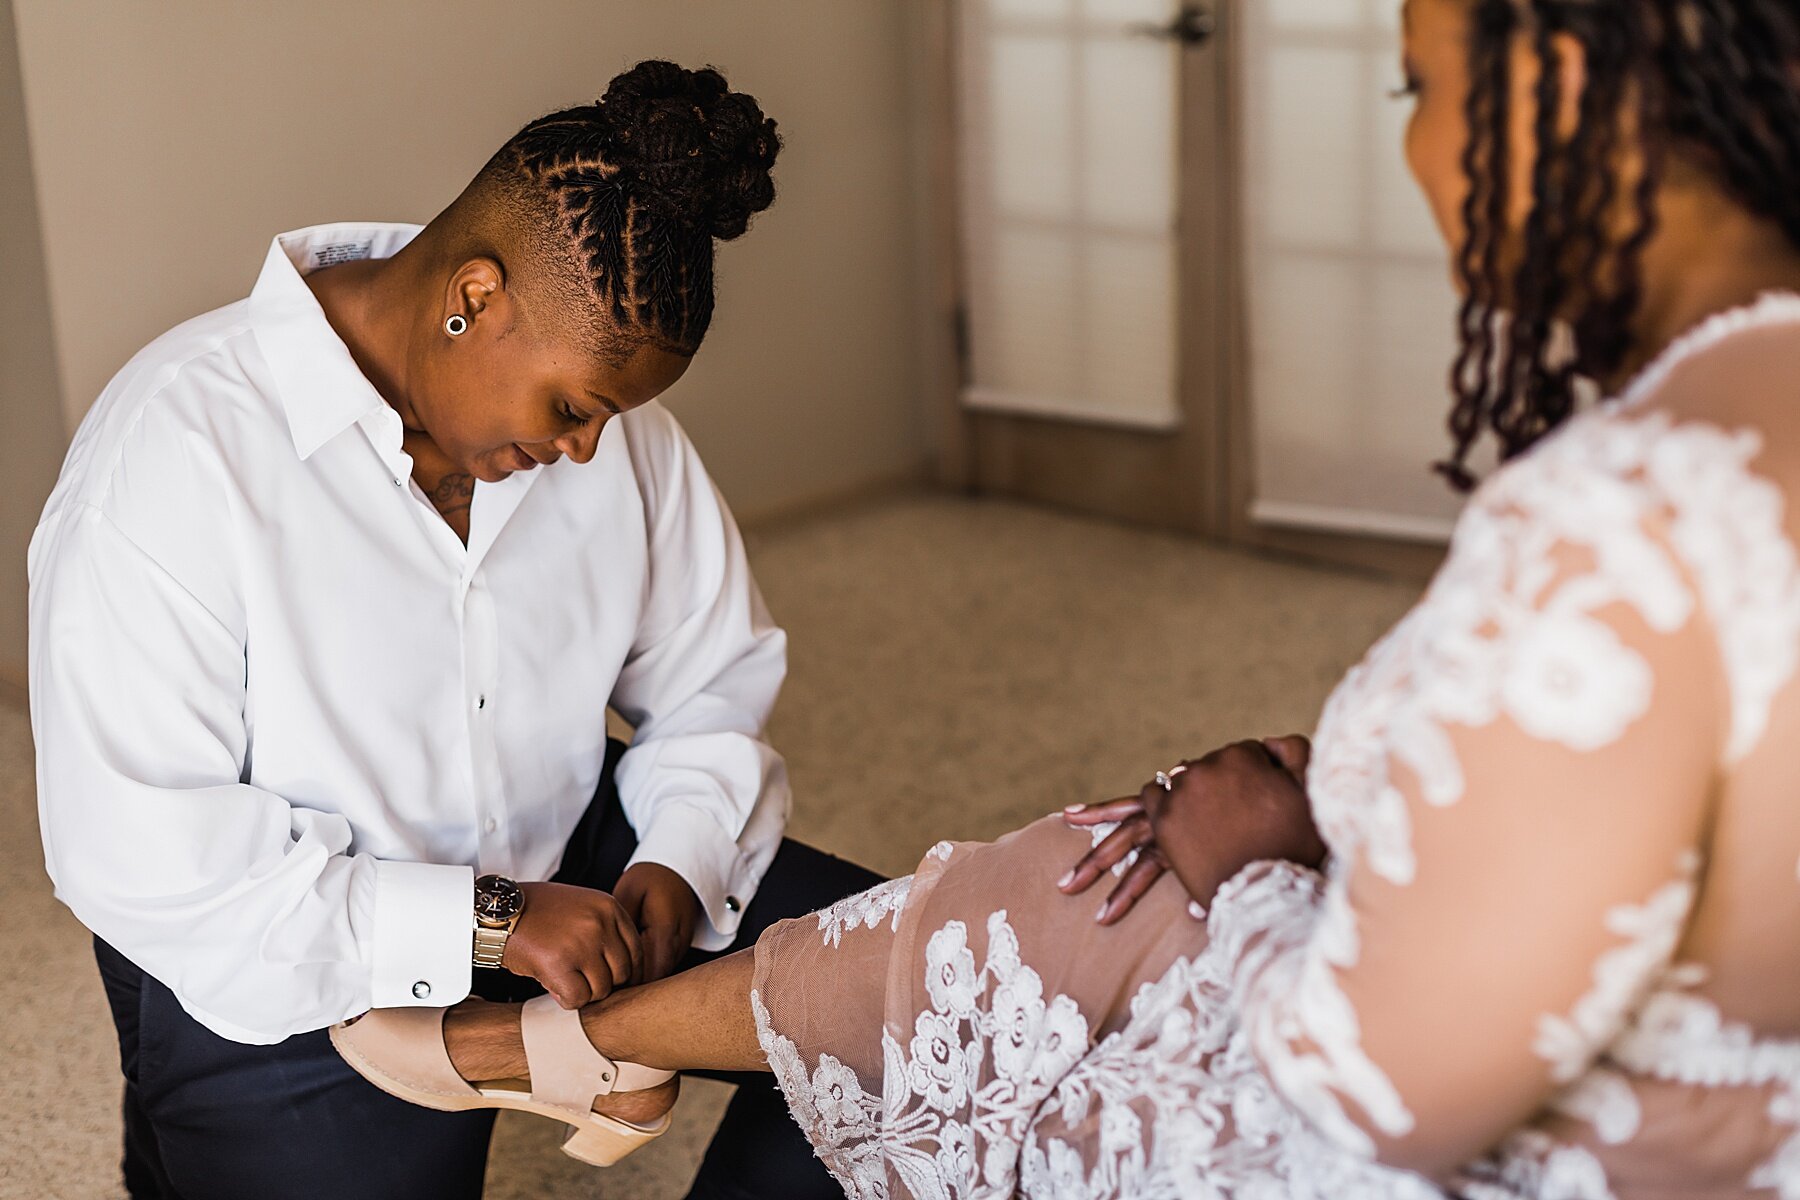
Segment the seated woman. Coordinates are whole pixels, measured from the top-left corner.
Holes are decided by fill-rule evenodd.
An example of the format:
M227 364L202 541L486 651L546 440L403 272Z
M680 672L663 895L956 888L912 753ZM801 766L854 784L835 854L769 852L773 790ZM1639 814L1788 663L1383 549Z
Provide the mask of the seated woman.
M1412 0L1406 7L1407 155L1451 246L1464 293L1450 479L1466 486L1469 447L1488 428L1508 461L1472 497L1446 564L1420 604L1348 675L1325 708L1311 752L1298 738L1231 746L1160 777L1136 797L1041 821L990 845L939 844L912 875L765 932L754 949L567 1014L543 1005L374 1014L335 1031L340 1051L381 1086L442 1107L510 1105L563 1112L579 1131L571 1149L606 1159L654 1132L675 1091L668 1070L771 1070L820 1156L853 1196L1547 1197L1800 1196L1800 726L1800 581L1790 500L1800 479L1800 16L1774 0ZM1088 887L1110 867L1121 876L1097 923ZM1614 400L1572 416L1581 379L1596 380Z

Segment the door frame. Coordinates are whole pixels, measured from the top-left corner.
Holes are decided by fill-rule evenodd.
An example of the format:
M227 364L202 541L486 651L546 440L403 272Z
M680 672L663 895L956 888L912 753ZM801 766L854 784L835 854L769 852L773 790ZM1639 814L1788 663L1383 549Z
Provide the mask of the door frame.
M1178 259L1178 373L1184 435L1171 456L1167 434L970 411L962 403L968 356L958 198L957 0L916 0L908 6L918 81L915 122L922 144L913 158L923 166L926 307L927 409L934 429L936 478L947 488L971 494L1003 493L1027 501L1067 504L1030 476L1045 471L1066 486L1073 471L1090 472L1079 507L1097 515L1132 520L1150 463L1173 470L1188 481L1165 527L1262 554L1423 581L1441 565L1446 547L1435 542L1274 526L1250 518L1255 479L1242 205L1244 72L1238 13L1253 0L1210 0L1216 27L1209 43L1184 52L1179 77Z

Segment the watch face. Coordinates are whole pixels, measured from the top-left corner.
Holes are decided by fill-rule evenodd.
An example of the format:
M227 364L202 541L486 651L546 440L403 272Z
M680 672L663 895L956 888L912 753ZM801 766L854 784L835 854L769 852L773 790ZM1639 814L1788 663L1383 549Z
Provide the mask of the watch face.
M522 892L512 880L496 875L484 875L476 881L474 899L474 910L477 917L485 922L501 924L509 921L521 911L523 904Z

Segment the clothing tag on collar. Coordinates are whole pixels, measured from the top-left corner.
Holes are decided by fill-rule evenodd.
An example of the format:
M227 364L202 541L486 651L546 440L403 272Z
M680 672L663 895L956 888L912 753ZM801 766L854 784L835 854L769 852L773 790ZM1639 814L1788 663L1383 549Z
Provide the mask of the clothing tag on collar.
M312 247L308 252L308 271L318 270L345 262L361 260L370 257L373 243L371 239L362 241L328 243Z

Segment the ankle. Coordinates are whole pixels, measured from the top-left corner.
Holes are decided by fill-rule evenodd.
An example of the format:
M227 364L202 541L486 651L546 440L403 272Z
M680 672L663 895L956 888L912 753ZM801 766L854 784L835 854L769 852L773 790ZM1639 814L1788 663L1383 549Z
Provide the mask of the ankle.
M609 1019L609 1011L612 1007L610 997L585 1006L581 1011L580 1018L583 1031L589 1043L606 1056L616 1061L635 1061L625 1047L621 1046L616 1022Z
M462 1078L471 1082L524 1077L528 1071L520 1029L519 1004L500 1004L471 999L448 1009L444 1021L444 1041L452 1066Z

